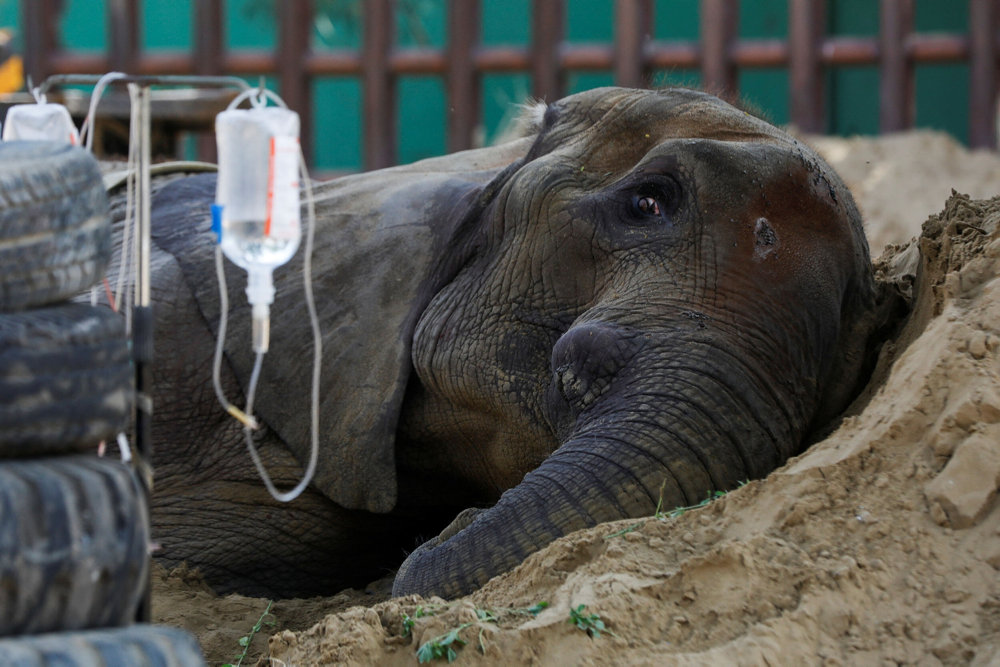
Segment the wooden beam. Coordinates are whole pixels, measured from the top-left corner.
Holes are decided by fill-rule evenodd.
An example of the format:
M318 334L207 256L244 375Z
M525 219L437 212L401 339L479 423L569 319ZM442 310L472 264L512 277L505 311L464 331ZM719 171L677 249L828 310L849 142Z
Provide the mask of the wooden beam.
M880 132L898 132L912 127L914 119L913 63L907 56L906 48L907 40L912 30L914 13L913 0L882 0L880 7L881 24L880 29Z
M739 4L733 0L701 0L700 32L702 88L725 99L732 100L738 96L738 83L736 66L732 56L732 48L737 36Z
M563 72L560 66L560 52L564 36L565 14L564 0L534 0L532 20L531 61L532 93L537 99L551 102L562 96L565 88Z
M223 25L222 0L197 0L193 3L194 23L194 69L196 74L208 76L219 75L224 72L225 40ZM197 155L200 160L214 163L217 159L217 144L213 133L206 132L197 134Z
M112 70L132 74L137 71L140 55L140 9L138 0L108 0L108 43L109 65Z
M789 0L789 91L791 120L800 130L811 133L822 133L825 129L825 120L823 90L822 46L825 29L825 0Z
M475 52L479 42L480 22L480 0L449 0L448 14L447 79L448 113L447 119L447 150L451 152L473 148L475 131L480 117L479 83L480 79L475 66Z
M50 74L54 73L50 59L57 50L58 46L55 29L58 17L55 10L54 0L36 0L29 2L21 1L22 21L24 35L25 61L25 75L30 76L35 86L40 85Z
M376 169L391 166L396 163L396 128L397 108L395 90L395 78L389 66L394 44L394 13L392 0L367 0L364 4L363 88L364 125L363 129L364 165L366 169Z
M647 86L649 82L646 68L645 48L652 36L653 8L650 0L618 0L615 4L615 52L614 73L616 85L639 88Z
M969 128L969 145L974 148L997 148L997 80L998 72L996 35L998 14L997 2L984 0L969 0L970 69Z
M312 0L285 0L276 4L279 14L279 41L277 57L277 65L281 94L288 107L299 114L301 144L307 163L312 160L313 132L313 98L310 79L305 65L309 52L313 21L313 11Z

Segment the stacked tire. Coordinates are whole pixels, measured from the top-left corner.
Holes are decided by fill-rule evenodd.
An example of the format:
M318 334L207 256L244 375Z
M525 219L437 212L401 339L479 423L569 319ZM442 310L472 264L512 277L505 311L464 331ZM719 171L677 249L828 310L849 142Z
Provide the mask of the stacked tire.
M111 310L68 301L101 280L111 256L107 198L97 164L88 152L68 145L40 142L1 142L0 147L0 665L188 665L204 663L195 640L178 629L132 624L147 590L149 529L146 493L133 467L117 459L96 455L102 442L112 443L127 428L134 396L132 364L123 319Z

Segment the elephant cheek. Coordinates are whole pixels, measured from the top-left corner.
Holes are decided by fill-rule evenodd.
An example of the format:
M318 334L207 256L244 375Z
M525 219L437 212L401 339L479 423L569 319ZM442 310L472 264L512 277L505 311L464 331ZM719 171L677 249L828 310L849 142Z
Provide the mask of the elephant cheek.
M589 412L616 382L622 369L628 364L643 345L643 336L618 326L602 322L589 322L573 327L558 340L553 348L551 361L552 377L546 397L550 420L559 438L564 439L575 430L576 423L582 414Z

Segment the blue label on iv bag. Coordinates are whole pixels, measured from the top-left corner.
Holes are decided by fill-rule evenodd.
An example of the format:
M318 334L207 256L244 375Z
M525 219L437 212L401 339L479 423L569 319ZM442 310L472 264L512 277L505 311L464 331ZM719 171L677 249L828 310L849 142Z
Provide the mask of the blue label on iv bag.
M222 214L224 206L220 204L213 204L211 207L211 231L216 234L217 244L221 243L222 229Z

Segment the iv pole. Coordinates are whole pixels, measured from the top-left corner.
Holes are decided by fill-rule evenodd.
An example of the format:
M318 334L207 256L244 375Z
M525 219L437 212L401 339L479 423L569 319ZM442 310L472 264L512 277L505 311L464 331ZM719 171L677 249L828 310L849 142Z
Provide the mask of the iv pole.
M147 525L149 521L150 487L151 477L147 477L152 454L151 443L151 429L153 413L151 371L153 356L153 333L154 323L150 284L151 226L151 87L157 85L195 87L237 88L243 91L251 89L250 85L238 77L178 76L138 76L124 75L111 80L107 84L133 84L139 87L137 116L139 128L140 182L138 199L137 262L138 268L134 283L135 300L132 313L132 350L135 373L135 440L140 480L146 496ZM48 78L38 89L42 95L53 85L97 84L101 77L89 75L56 75ZM151 579L147 568L144 592L135 618L139 622L151 622Z

